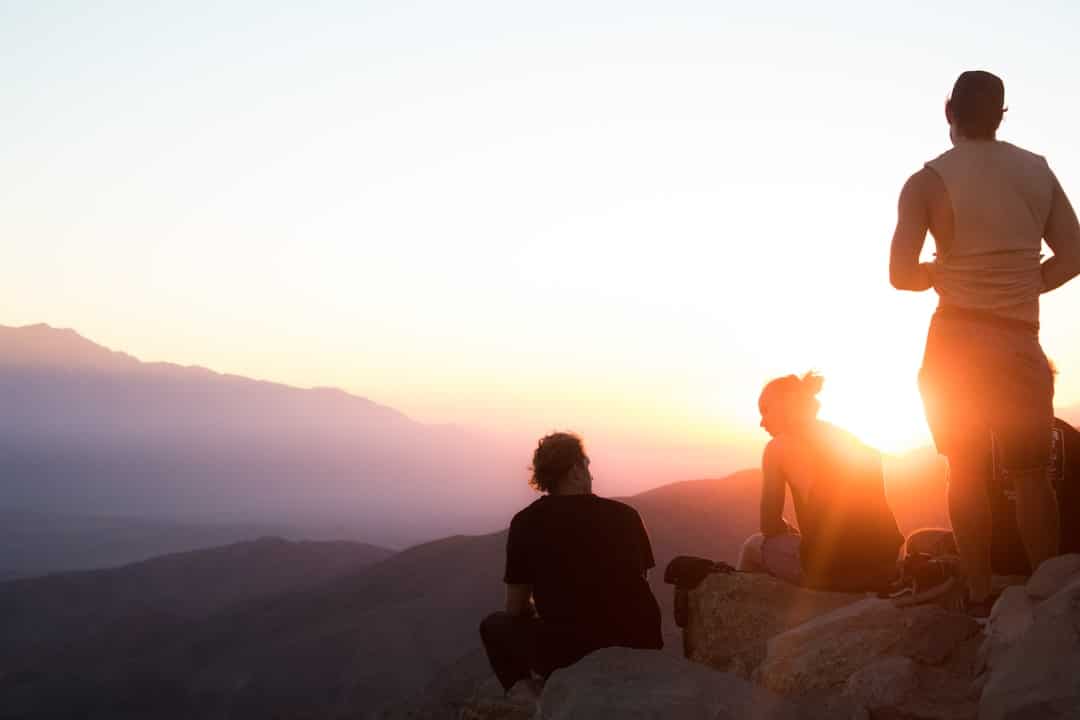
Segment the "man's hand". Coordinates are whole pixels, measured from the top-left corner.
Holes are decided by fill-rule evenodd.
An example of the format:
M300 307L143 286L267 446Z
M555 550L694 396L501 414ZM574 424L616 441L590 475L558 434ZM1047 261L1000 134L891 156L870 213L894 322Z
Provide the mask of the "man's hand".
M506 584L506 612L511 615L527 617L535 616L536 612L532 600L532 586L525 584Z

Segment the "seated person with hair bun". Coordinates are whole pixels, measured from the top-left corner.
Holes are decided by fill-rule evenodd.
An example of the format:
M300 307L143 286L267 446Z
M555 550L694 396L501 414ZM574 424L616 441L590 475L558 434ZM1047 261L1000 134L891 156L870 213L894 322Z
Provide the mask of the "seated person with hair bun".
M660 609L646 581L646 572L655 565L648 535L638 513L627 504L593 495L589 459L578 436L557 432L541 439L533 455L531 486L545 494L513 517L507 538L505 574L507 609L484 618L479 631L492 668L506 692L521 682L525 691L536 696L544 679L555 669L569 666L596 649L614 646L657 650L663 646Z
M801 378L791 374L767 383L759 398L761 426L773 437L763 452L760 533L751 536L742 547L738 570L767 573L793 584L816 589L851 592L885 590L896 574L898 552L903 539L885 496L880 453L846 431L816 418L820 404L816 397L824 383L822 376L808 373ZM799 530L788 525L783 516L786 487L791 489Z

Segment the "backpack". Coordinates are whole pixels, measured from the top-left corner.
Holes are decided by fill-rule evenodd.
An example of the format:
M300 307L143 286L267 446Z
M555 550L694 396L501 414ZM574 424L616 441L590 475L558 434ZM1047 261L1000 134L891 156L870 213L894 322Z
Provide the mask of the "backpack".
M710 574L717 572L726 574L735 572L734 568L730 565L721 561L715 561L693 556L678 556L669 562L665 569L664 576L664 582L675 586L674 591L674 612L676 624L679 628L685 628L688 620L688 592L696 587Z

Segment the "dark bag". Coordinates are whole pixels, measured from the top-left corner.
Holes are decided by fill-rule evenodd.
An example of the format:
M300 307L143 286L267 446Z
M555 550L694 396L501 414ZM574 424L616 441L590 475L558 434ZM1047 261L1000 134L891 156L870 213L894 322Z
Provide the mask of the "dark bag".
M693 556L678 556L668 563L664 573L664 583L675 585L674 608L675 621L678 627L685 628L688 618L688 592L696 587L710 574L715 572L730 573L736 571L733 567L726 563Z

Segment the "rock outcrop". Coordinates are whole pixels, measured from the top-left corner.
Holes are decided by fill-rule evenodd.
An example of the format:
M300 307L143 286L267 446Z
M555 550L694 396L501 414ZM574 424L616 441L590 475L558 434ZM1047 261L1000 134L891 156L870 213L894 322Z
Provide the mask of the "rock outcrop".
M1080 717L1080 554L1057 557L1043 564L1024 588L1012 588L1005 593L995 606L979 656L985 679L980 705L979 716L981 720L1001 720L1027 718L1051 719Z
M608 648L591 654L573 666L557 671L549 678L541 698L537 720L635 720L639 719L694 720L793 720L806 717L795 705L730 673L719 672L661 651L632 650L623 648Z
M943 720L974 718L977 708L977 695L973 695L974 663L979 641L979 625L966 616L929 605L900 610L889 601L857 595L819 592L796 588L766 576L739 574L711 577L690 595L690 618L685 636L690 659L733 671L818 713L827 708L826 716L858 718L860 709L868 717L893 717Z
M767 575L736 573L710 575L688 595L689 617L684 633L684 648L687 659L731 672L748 679L765 658L767 642L772 638L813 618L861 600L860 595L806 591Z
M539 702L503 696L496 683L480 694L462 711L461 720L563 720L619 718L732 718L882 720L1008 720L1080 718L1080 554L1049 560L1025 585L1006 588L985 627L967 616L932 605L898 608L886 599L800 590L766 577L741 574L712 576L690 595L690 616L685 638L689 661L667 652L610 648L593 653L571 667L556 671L549 679Z

